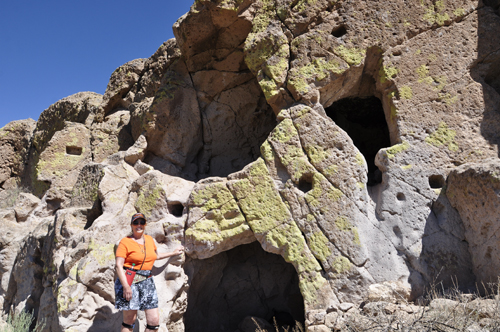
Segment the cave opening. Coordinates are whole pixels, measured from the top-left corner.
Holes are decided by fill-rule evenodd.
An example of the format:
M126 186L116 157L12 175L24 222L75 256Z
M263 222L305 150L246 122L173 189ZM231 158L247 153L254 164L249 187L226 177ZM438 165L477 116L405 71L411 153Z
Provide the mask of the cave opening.
M326 109L326 114L340 127L350 136L354 144L364 156L368 166L368 180L367 185L372 186L382 182L381 172L375 164L375 156L380 149L391 146L389 130L386 120L382 102L375 96L366 97L346 98L339 100Z
M248 244L242 245L207 259L194 259L186 261L186 271L190 280L190 285L188 293L188 306L184 318L185 332L235 331L247 316L256 317L272 323L274 317L287 317L294 322L298 322L304 327L304 303L299 287L299 278L293 266L285 261L281 256L265 252L258 241Z

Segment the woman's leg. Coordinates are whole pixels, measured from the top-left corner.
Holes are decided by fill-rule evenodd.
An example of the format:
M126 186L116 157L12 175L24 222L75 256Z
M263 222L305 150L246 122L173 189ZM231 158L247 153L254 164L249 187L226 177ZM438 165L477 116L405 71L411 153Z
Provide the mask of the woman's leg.
M155 327L159 326L159 312L158 308L154 308L152 309L146 309L145 312L147 324L150 327ZM152 329L146 328L145 332L157 332L159 328Z
M134 325L134 323L137 317L137 310L124 310L122 311L123 315L123 323L124 323L130 326ZM122 325L121 330L121 332L130 332L134 329L132 328L126 327Z

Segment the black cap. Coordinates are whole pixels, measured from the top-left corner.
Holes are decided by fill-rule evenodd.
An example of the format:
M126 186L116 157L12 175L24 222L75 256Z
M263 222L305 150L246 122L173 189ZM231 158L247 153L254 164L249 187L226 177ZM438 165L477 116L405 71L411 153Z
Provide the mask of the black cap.
M140 219L144 219L146 222L147 220L143 213L137 213L133 215L131 219L131 223L132 223L136 220Z

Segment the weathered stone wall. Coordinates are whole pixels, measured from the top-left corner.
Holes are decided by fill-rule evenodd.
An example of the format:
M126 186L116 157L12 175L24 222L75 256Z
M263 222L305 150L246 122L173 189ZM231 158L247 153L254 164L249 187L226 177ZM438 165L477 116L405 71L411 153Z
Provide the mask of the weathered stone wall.
M122 315L114 309L114 247L129 231L130 216L139 210L148 216L147 232L155 238L163 252L184 244L187 257L156 263L153 273L160 297L162 331L194 330L183 318L209 313L201 307L212 301L202 288L228 293L235 281L233 302L252 290L265 294L248 307L268 306L259 319L268 320L273 308L298 318L296 305L288 305L282 285L261 275L256 264L239 268L233 252L271 258L286 271L286 286L299 288L303 322L309 331L325 331L336 325L334 318L363 301L415 300L422 296L430 283L442 283L445 288L457 283L463 289L494 280L500 263L497 220L500 128L500 17L498 1L442 0L400 1L250 0L198 1L173 26L176 39L165 42L150 58L130 61L113 72L104 96L84 92L63 99L43 111L38 122L14 122L0 130L0 172L1 198L20 197L1 208L0 302L4 311L34 310L36 318L47 322L46 331L107 331L119 328ZM380 100L383 116L378 117L385 138L378 151L363 154L349 122L330 119L332 105L355 105L345 111L357 117L370 112L347 98ZM227 325L245 332L252 313L245 307L235 308ZM362 131L363 141L379 132L358 123L355 131ZM13 191L19 181L35 195ZM252 283L230 276L249 271ZM209 321L214 330L224 319L218 316ZM144 327L145 317L139 314L139 326ZM212 269L199 272L213 261Z

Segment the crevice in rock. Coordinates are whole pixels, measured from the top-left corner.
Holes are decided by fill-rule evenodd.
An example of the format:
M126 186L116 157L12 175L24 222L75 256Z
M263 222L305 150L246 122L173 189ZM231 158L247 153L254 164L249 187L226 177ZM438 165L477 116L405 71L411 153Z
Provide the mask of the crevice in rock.
M402 43L398 44L391 48L393 48L402 45L414 38L422 34L427 32L436 30L443 27L449 27L455 23L459 23L465 19L473 13L479 9L475 7L475 9L463 16L459 16L449 20L452 21L448 24L438 25L440 24L435 23L429 28L425 29L421 29L417 32L413 34L411 34L411 30L408 30L407 35L406 33L407 39L402 42Z
M327 115L350 136L354 144L364 156L368 165L368 185L372 186L382 182L381 174L374 162L376 155L381 148L389 147L391 145L390 141L389 130L385 118L384 110L381 101L377 98L373 96L365 98L348 98L342 99L334 103L325 110Z

